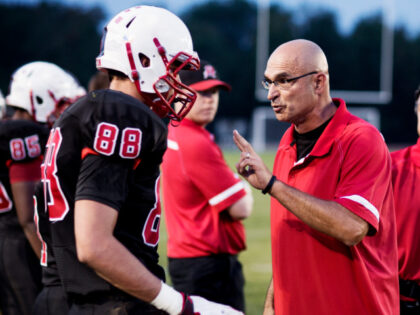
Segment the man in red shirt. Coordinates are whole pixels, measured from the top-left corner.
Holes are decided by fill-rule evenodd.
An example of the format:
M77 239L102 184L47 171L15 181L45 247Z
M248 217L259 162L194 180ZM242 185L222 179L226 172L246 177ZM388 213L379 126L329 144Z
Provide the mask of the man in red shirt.
M420 137L416 144L400 150L391 153L393 166L392 177L393 183L396 214L399 267L400 289L400 298L401 314L420 314L420 234L417 232L420 225L420 194L415 190L420 184ZM420 87L415 92L415 111L417 115L417 131L420 136L420 112L419 108L420 98Z
M220 89L230 90L230 85L217 79L215 67L205 61L201 61L200 71L180 71L181 81L197 92L197 99L193 107L179 126L169 126L168 137L168 148L164 156L162 167L163 195L168 233L169 272L175 288L189 294L197 294L213 301L226 304L240 310L245 310L243 290L244 280L241 265L236 255L245 248L245 233L241 220L249 216L252 209L252 198L250 192L246 192L246 184L238 178L227 165L220 149L214 141L214 136L204 128L214 119L218 106Z
M273 52L268 61L263 84L268 91L268 98L278 120L292 123L279 144L272 175L248 142L235 131L234 139L241 152L241 159L237 166L239 172L256 188L271 195L271 228L273 279L266 298L264 314L383 314L399 314L398 297L397 258L395 218L391 179L391 161L387 147L380 133L371 125L349 113L343 100L331 98L329 91L329 79L327 59L319 46L308 40L295 40L282 44Z

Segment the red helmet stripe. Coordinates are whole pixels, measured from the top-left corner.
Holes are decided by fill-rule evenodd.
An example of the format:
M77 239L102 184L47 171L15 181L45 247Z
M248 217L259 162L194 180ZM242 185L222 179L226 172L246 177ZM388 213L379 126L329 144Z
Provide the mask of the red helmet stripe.
M33 91L31 88L30 93L30 97L31 111L31 115L33 120L36 121L35 114L36 114L35 109L35 107L33 97Z
M158 50L158 52L160 55L166 67L168 67L168 60L167 60L165 48L162 46L157 38L154 38L153 41Z
M140 94L141 90L139 82L139 74L136 68L132 52L132 50L130 42L126 42L126 46L127 56L129 60L131 70L131 74L135 84Z

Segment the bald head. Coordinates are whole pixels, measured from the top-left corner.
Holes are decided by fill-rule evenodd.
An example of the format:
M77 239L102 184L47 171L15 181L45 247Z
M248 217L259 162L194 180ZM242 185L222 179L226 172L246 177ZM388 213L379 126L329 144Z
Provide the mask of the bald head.
M267 67L281 63L295 73L304 73L312 71L316 71L328 73L328 63L325 55L320 47L312 41L301 39L297 39L285 43L277 47L268 60Z
M320 125L327 120L334 114L336 107L332 102L329 83L328 64L326 57L321 48L316 44L308 40L299 39L284 43L275 49L268 60L264 75L266 84L268 82L268 92L267 97L270 101L278 120L293 123L298 132L304 132L312 130Z

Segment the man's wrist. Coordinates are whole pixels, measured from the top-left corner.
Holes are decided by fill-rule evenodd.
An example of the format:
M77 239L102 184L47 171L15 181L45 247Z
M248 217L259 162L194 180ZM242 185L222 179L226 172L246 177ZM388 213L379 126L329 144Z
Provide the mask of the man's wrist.
M272 187L274 184L276 180L276 176L274 175L272 175L272 176L265 188L262 191L262 193L265 194L271 191Z
M151 300L151 304L157 308L165 311L171 315L177 315L181 313L183 307L184 299L182 294L171 287L162 282L161 288L158 294L152 302Z

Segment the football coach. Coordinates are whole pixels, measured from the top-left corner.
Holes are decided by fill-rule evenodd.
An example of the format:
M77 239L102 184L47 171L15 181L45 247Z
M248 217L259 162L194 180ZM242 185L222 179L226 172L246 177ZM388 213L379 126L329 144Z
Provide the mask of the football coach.
M271 233L273 278L269 288L265 304L264 314L343 314L399 314L396 228L391 179L391 162L389 152L383 138L376 128L348 112L344 100L331 98L329 88L329 76L326 56L318 45L310 41L299 39L282 44L270 55L264 74L263 86L268 90L268 98L277 120L292 123L280 141L272 173L266 166L247 141L234 130L234 141L242 153L236 169L252 186L271 196Z

